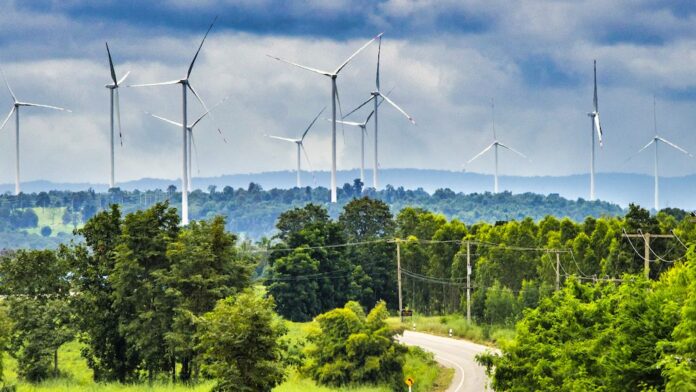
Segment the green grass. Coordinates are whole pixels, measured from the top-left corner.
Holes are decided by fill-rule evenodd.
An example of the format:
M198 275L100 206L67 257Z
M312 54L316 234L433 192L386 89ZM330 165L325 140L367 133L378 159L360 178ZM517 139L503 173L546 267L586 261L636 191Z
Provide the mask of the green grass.
M72 234L74 228L72 224L63 225L62 218L65 211L66 207L49 207L45 208L37 207L33 207L32 209L38 217L38 222L37 227L24 230L28 233L40 235L41 228L45 226L50 227L52 231L51 236L54 237L61 233Z
M126 385L115 383L95 383L92 378L92 373L80 353L81 345L78 341L73 341L62 346L59 351L59 369L63 375L59 378L53 379L37 384L32 384L19 381L17 375L17 361L7 354L4 358L4 377L7 385L17 385L17 392L114 392L118 391L131 392L162 392L166 391L181 392L198 392L209 391L215 383L211 380L191 386L187 386L161 381L156 382L151 385L145 384ZM411 349L406 358L404 369L405 375L414 377L417 381L413 392L433 392L444 391L449 384L453 373L450 369L445 369L438 366L427 353ZM274 392L335 392L339 391L360 392L389 392L389 388L377 386L370 386L346 388L335 388L320 386L310 379L304 378L295 370L291 370L286 381L281 385L274 389ZM311 329L317 326L312 323L295 323L287 322L288 332L285 338L292 343L298 343L303 341Z
M450 328L454 337L460 338L487 345L496 345L514 338L515 334L514 329L502 326L492 326L487 328L473 323L468 323L463 315L456 314L444 316L422 316L414 313L413 317L407 317L402 324L398 317L391 317L388 322L393 328L401 327L407 330L414 330L413 326L415 323L415 331L429 333L444 336L448 336Z

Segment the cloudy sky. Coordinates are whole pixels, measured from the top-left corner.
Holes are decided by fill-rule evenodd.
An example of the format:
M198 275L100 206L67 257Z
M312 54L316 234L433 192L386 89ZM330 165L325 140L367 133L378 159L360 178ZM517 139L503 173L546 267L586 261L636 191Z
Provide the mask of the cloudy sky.
M598 152L597 171L650 173L653 155L644 153L626 163L626 159L648 142L653 133L653 94L657 95L657 124L660 135L696 153L696 4L691 1L616 1L368 0L304 1L240 0L96 1L54 0L21 1L5 0L0 18L0 62L19 100L69 107L73 114L32 108L22 110L22 146L23 179L105 183L108 178L108 90L102 86L110 81L104 42L108 40L119 75L131 70L127 83L147 83L182 78L211 19L219 16L190 79L209 106L227 96L231 97L215 110L214 121L204 120L196 130L197 162L195 175L206 176L291 169L294 165L294 146L263 137L265 133L295 138L323 106L330 105L330 79L269 59L268 53L322 69L333 69L376 33L385 32L382 47L382 89L394 89L390 96L418 121L415 127L386 105L380 112L380 163L382 167L415 167L490 173L493 165L492 155L465 166L465 162L492 141L490 99L495 99L495 124L500 140L530 156L530 162L501 151L501 173L521 175L562 175L588 172L593 58L598 60L599 100L606 146ZM117 147L117 181L149 177L178 178L180 171L180 130L145 115L145 110L180 121L181 91L176 85L150 88L121 88L124 147ZM373 88L377 46L373 45L356 57L341 73L338 83L344 113L363 101ZM321 120L308 136L306 146L314 169L330 168L330 122ZM339 170L359 166L359 132L347 127L338 133ZM14 180L14 127L11 121L0 133L0 184ZM696 161L663 148L663 175L682 175L696 172ZM4 87L0 91L0 108L5 114L11 108L11 97ZM191 100L190 117L196 117L203 109ZM228 144L217 134L216 125L224 131Z

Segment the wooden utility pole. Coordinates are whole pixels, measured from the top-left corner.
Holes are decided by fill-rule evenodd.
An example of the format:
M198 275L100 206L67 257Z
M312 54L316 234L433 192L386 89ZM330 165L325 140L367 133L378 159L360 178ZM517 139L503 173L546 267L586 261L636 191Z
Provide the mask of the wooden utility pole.
M400 252L400 240L396 238L397 252L397 273L398 293L398 297L399 313L401 322L405 321L404 320L402 300L402 296L401 275Z
M560 288L560 252L556 251L556 290L557 292Z
M470 241L467 241L467 289L466 287L467 293L467 323L471 323L471 295L470 297L471 289L471 283L470 278L472 270L471 268L470 251Z
M630 234L624 233L623 236L629 239L634 238L642 238L644 241L644 275L646 279L649 279L650 267L650 240L653 238L674 238L674 235L670 234L654 234L648 233L634 234Z

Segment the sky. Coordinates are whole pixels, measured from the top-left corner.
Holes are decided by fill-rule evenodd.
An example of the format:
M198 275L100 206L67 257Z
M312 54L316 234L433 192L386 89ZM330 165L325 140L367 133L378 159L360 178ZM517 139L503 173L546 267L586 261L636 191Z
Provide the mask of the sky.
M132 72L124 84L166 81L183 77L210 22L218 17L191 74L191 83L210 107L229 95L195 130L194 176L205 176L295 169L295 150L292 144L267 138L264 134L298 137L324 105L329 108L308 134L305 144L313 170L330 169L330 122L331 86L329 78L273 60L269 54L320 69L334 69L368 40L382 31L381 84L390 97L417 121L415 127L396 111L383 104L379 114L379 161L382 168L421 168L492 173L494 156L488 154L469 164L465 163L492 142L493 121L499 140L529 157L528 161L501 149L500 174L531 176L579 174L589 171L592 98L592 62L597 59L600 114L604 131L604 146L597 149L597 172L653 173L652 150L628 159L649 141L654 133L653 98L655 94L658 134L696 154L696 3L689 1L653 1L631 0L600 1L390 0L283 1L263 0L165 0L160 2L51 0L22 1L4 0L0 21L0 65L19 100L70 108L72 113L33 108L21 109L21 156L23 180L107 183L109 168L109 71L104 43L108 40L119 77L128 71ZM116 178L123 181L146 177L179 178L181 169L181 130L146 115L148 111L181 122L181 89L177 86L120 89L123 144L116 147ZM377 45L371 45L352 60L337 78L343 114L363 102L374 88ZM357 168L360 161L360 135L355 128L338 129L338 169ZM14 124L11 120L0 132L0 184L14 181ZM676 176L696 173L696 160L661 146L661 175ZM3 118L12 106L11 95L0 86L0 108ZM373 128L368 126L366 165L372 167ZM189 95L189 118L196 118L204 109ZM360 122L370 111L364 109L348 119Z

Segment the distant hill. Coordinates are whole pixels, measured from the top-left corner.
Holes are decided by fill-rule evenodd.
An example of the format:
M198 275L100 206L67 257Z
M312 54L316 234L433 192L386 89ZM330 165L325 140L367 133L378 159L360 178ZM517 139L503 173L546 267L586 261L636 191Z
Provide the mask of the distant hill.
M390 184L395 187L402 186L406 189L422 189L430 193L440 188L448 188L456 192L471 193L480 193L492 190L492 176L474 173L439 170L407 169L385 169L380 172L381 185ZM647 175L618 173L601 173L596 176L598 198L625 207L632 202L648 208L653 206L653 177ZM508 190L515 194L530 192L543 195L556 194L571 200L588 197L589 175L570 175L568 176L542 176L532 177L504 176L500 177L501 189ZM246 188L250 182L258 183L265 189L279 188L286 189L295 187L295 176L293 172L285 171L227 175L216 177L194 178L193 187L206 191L209 185L215 185L220 189L226 186L237 188ZM689 210L696 210L696 199L691 195L696 195L696 174L682 177L664 177L660 179L661 207L676 207ZM98 192L105 192L109 186L105 184L77 183L55 183L48 181L32 181L23 183L23 189L26 193L54 190L80 191L91 188ZM142 190L165 189L170 185L180 186L177 179L164 179L144 178L117 184L123 190ZM303 173L303 185L326 187L329 182L329 172L314 172L314 178L309 173ZM338 184L350 183L360 175L358 170L338 171ZM0 193L13 192L14 184L0 184ZM371 174L368 170L366 186L370 186Z

